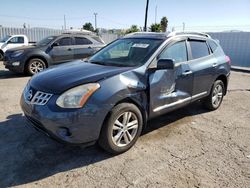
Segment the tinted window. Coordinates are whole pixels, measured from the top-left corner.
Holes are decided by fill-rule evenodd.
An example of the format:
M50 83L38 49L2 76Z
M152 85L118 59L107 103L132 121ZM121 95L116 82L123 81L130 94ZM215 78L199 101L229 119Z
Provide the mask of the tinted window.
M43 46L47 45L52 41L57 38L55 37L57 36L50 36L48 37L47 37L41 40L36 44L39 46Z
M215 52L218 47L216 43L214 41L210 41L209 39L208 43L213 53L214 52Z
M69 37L64 37L66 38L62 38L58 40L59 47L60 46L65 46L72 45L72 39Z
M205 41L190 41L191 51L192 49L192 55L193 59L202 58L200 57L208 56L209 54L209 50Z
M9 43L16 43L14 44L24 43L24 37L15 37L11 39L10 38Z
M183 41L181 42L176 43L171 46L166 48L162 53L160 56L160 58L165 59L174 59L176 63L181 62L187 61L187 54L186 43L187 42Z
M84 45L91 44L93 43L89 40L83 37L75 37L75 44L78 45Z

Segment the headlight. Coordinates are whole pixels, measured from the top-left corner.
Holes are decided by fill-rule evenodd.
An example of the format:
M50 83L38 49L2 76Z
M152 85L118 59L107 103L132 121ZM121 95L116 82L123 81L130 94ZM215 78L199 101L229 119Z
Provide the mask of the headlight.
M83 106L91 95L98 89L100 88L100 85L97 83L89 83L89 84L78 86L67 91L60 95L56 102L56 103L59 107L66 108L79 108L83 107Z
M20 50L13 52L11 55L11 57L17 57L23 54L24 50Z

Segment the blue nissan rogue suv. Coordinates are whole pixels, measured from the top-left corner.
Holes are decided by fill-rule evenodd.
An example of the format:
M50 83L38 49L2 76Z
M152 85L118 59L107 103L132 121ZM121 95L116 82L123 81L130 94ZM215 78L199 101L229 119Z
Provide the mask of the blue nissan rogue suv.
M89 144L97 141L101 147L110 152L116 154L124 152L133 146L138 138L149 119L177 109L197 100L202 100L207 109L214 110L219 107L227 90L228 80L230 73L230 59L224 53L218 42L205 33L134 33L117 40L102 49L85 62L80 60L43 71L32 77L25 87L21 99L21 106L24 113L33 126L55 139L64 143L77 144Z

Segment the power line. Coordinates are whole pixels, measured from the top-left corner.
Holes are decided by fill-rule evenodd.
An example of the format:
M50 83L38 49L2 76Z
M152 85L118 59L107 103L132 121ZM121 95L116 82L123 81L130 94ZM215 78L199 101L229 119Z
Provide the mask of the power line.
M23 19L34 20L49 21L62 20L62 18L46 18L32 17L18 16L4 15L0 14L0 17L12 18L19 19ZM80 20L88 18L91 18L91 16L85 16L83 17L67 17L67 20Z

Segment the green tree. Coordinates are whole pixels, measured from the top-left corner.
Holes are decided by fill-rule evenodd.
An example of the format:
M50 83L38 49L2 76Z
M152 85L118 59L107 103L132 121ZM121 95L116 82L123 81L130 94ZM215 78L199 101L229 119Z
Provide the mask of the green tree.
M91 23L89 21L87 24L86 22L83 26L83 29L94 32L95 31Z
M152 32L161 32L161 25L157 23L153 24L150 26L151 33Z
M132 25L127 31L126 29L126 34L135 32L139 32L140 30L137 25Z
M167 17L162 17L161 22L160 23L162 32L166 32L167 30L168 25L168 21Z

